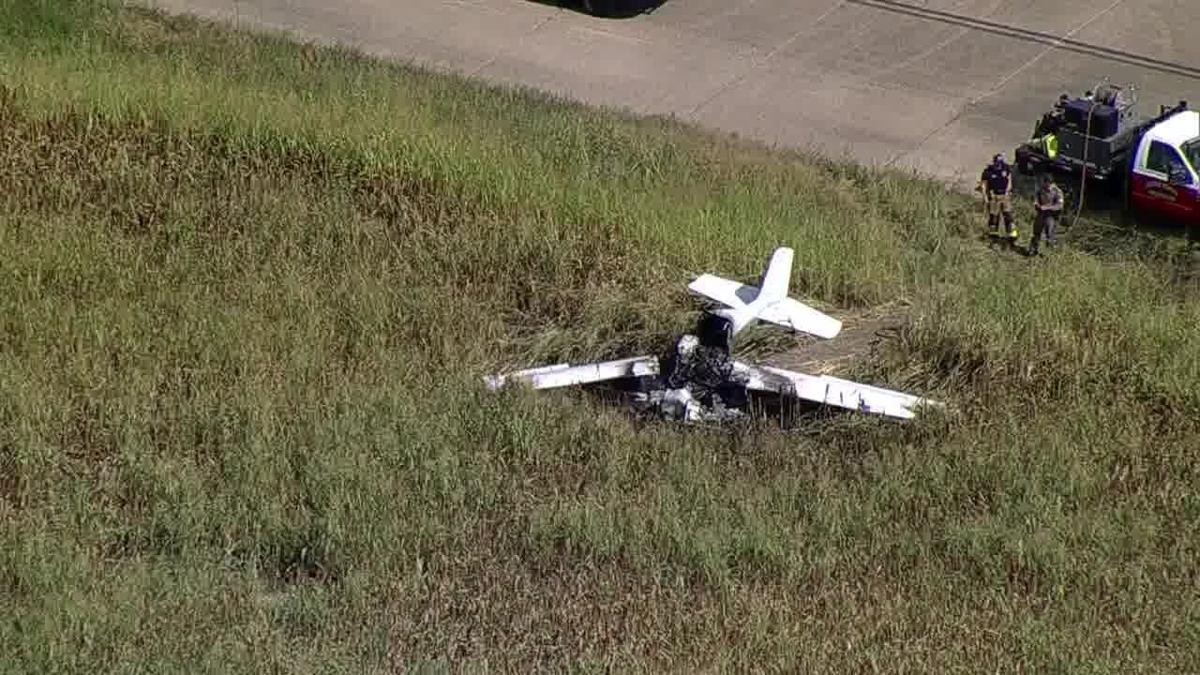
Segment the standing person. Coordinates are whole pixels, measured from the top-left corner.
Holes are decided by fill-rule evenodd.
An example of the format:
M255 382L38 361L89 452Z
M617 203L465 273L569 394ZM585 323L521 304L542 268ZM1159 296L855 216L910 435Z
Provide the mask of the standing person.
M1013 209L1011 200L1012 182L1012 170L1002 154L997 154L981 174L979 186L984 192L988 210L988 219L990 231L995 235L999 235L999 226L1002 217L1005 225L1004 236L1014 243L1018 236L1014 223Z
M1040 188L1034 197L1034 205L1036 212L1035 222L1029 248L1029 256L1039 256L1039 244L1044 234L1048 245L1057 245L1057 226L1064 207L1064 196L1062 191L1056 184L1052 175L1046 174L1042 179Z

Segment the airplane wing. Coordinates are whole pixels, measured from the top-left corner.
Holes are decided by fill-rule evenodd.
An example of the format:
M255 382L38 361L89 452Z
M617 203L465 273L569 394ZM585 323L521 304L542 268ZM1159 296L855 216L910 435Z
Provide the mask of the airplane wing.
M942 407L943 404L900 392L880 388L828 376L813 376L768 366L754 366L735 361L735 369L748 378L747 388L795 396L802 399L852 410L903 419L911 419L915 417L914 409L922 405Z
M618 360L573 366L566 363L529 369L485 378L485 382L491 390L495 390L514 380L523 382L537 389L543 389L586 384L616 379L657 375L659 371L659 358L652 356L643 356Z

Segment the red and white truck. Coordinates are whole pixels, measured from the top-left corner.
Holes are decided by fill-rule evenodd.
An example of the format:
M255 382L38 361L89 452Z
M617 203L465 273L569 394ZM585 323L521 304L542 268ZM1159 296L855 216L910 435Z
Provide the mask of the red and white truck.
M1123 199L1126 208L1142 217L1200 227L1200 111L1190 110L1185 100L1174 106L1161 108L1158 115L1142 121L1135 116L1136 96L1132 89L1104 85L1080 98L1061 97L1055 107L1038 122L1032 138L1015 151L1018 171L1027 175L1050 172L1065 178L1058 183L1068 189L1086 181L1103 183Z

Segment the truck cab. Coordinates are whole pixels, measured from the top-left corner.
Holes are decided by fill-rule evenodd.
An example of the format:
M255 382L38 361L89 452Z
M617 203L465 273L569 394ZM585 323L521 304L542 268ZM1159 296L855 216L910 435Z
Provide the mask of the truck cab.
M1131 205L1137 210L1186 225L1200 227L1200 111L1182 111L1150 128L1142 137L1132 157L1130 195Z

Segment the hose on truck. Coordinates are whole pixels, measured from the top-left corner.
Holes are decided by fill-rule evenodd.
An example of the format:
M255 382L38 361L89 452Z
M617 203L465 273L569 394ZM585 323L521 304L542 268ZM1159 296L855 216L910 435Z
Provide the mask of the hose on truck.
M1088 151L1090 147L1091 131L1094 112L1096 106L1093 102L1089 109L1085 131L1083 155L1082 156L1082 165L1078 195L1075 213L1072 220L1071 228L1074 228L1077 223L1082 211L1086 189Z

